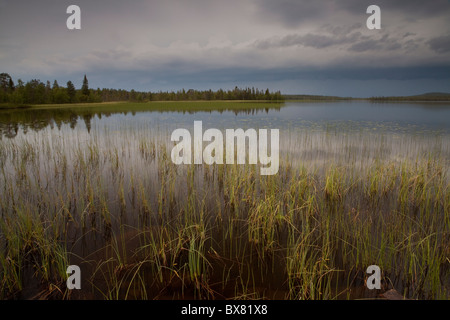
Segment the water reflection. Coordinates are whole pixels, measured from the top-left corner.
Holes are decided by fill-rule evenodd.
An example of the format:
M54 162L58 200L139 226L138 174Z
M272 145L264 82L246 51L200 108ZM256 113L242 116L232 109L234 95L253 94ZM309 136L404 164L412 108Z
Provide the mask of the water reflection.
M84 128L90 133L94 122L105 123L118 121L126 122L130 125L141 123L148 124L162 124L166 127L173 126L191 126L194 120L202 120L208 126L218 128L235 128L239 127L266 128L305 128L325 130L345 128L351 128L355 130L368 130L382 132L439 132L450 133L450 103L400 103L396 102L382 103L373 103L365 101L344 102L321 102L309 103L299 102L256 104L251 105L230 103L220 106L201 104L192 103L188 105L178 104L117 104L88 106L69 108L57 108L0 110L0 137L13 138L21 131L25 134L29 131L39 131L47 127L60 129L64 124L74 130L80 122L84 124Z
M92 127L92 122L94 118L100 119L110 117L113 115L133 116L149 113L163 114L168 112L179 115L194 114L199 112L220 115L224 113L232 114L236 116L240 114L253 116L262 113L269 113L269 110L280 110L282 104L274 103L272 104L265 104L263 108L226 108L218 110L214 110L209 108L200 107L193 110L189 109L174 109L168 108L168 110L156 109L150 104L134 107L125 106L125 104L100 107L55 108L39 109L26 108L0 111L0 137L12 138L16 137L20 128L24 134L31 130L37 132L49 126L53 129L56 126L60 131L63 124L67 125L73 130L81 120L89 133Z
M82 297L104 298L103 293L116 283L133 283L132 278L143 282L143 293L136 290L134 298L161 298L161 292L170 298L172 292L185 292L195 284L188 274L192 255L200 251L206 262L200 271L207 276L212 289L225 298L244 295L234 290L242 279L254 278L252 292L271 298L270 292L283 292L282 298L298 298L303 275L316 275L317 256L341 273L335 277L325 265L319 276L337 288L359 287L360 283L348 283L359 270L360 243L368 261L388 253L383 269L399 290L404 285L417 293L415 285L396 272L405 266L412 252L422 252L424 238L432 240L429 245L436 253L436 264L445 262L444 249L436 244L448 243L448 229L442 221L447 221L450 144L449 134L431 135L418 129L438 130L443 126L448 129L449 117L443 117L449 109L420 111L402 105L403 114L415 115L413 123L404 122L398 108L368 104L303 104L290 103L269 108L214 110L173 110L100 108L89 107L66 109L19 110L0 112L1 137L15 138L0 140L0 211L5 222L0 225L0 234L30 236L38 248L62 242L70 264L82 265L87 276L82 287L89 288L94 282L96 289L82 291ZM175 165L169 156L173 146L170 136L172 127L183 127L192 130L193 120L202 120L205 128L280 128L280 173L259 178L256 166L202 165ZM44 246L34 240L35 231L46 230ZM23 232L21 216L34 220L26 221L34 232ZM304 273L298 273L301 261L309 261ZM427 262L431 254L426 251L417 258ZM8 248L4 235L0 240L0 248ZM312 250L311 259L302 253ZM134 277L126 278L127 269ZM386 237L392 242L384 245Z

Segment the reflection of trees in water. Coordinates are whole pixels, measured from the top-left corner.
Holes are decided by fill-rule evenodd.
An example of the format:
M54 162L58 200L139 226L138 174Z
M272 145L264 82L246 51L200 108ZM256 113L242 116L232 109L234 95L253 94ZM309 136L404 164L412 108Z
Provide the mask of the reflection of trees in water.
M94 111L83 108L84 109L46 109L36 110L30 109L16 110L9 110L4 112L0 112L0 137L14 138L18 133L20 128L25 135L30 130L35 131L39 131L49 126L53 129L55 124L59 131L63 124L68 125L71 129L75 129L79 120L83 120L88 132L91 132L92 120L96 115L100 120L103 117L108 117L114 114L121 114L126 115L130 113L133 117L138 113L134 110L119 110L109 111L111 110ZM254 108L241 109L205 110L151 110L151 112L175 112L188 113L192 114L200 111L207 112L232 112L236 115L241 114L253 115L259 113L267 113L271 110L281 108L275 108L271 107L258 109ZM147 110L141 110L144 112Z
M14 122L15 123L1 124L0 125L0 136L2 137L13 138L17 135L19 128L19 127L18 123Z
M13 138L17 135L20 128L25 135L31 130L37 132L49 126L53 129L56 126L60 130L63 124L67 125L74 130L80 118L82 118L89 132L91 127L91 119L97 114L86 111L78 113L73 110L54 109L52 110L27 110L15 110L8 112L4 112L0 113L0 136L9 138Z
M82 116L85 123L85 125L87 129L88 133L90 133L91 127L91 120L93 116L92 114L85 114Z
M70 124L70 128L73 129L75 128L77 123L78 117L76 114L72 114L71 113L69 122Z
M260 112L265 112L266 114L269 113L269 110L274 108L266 108L262 109L251 109L239 110L235 110L234 113L236 115L241 114L254 115ZM219 112L222 113L222 112L223 111Z
M28 123L26 123L14 121L8 123L4 123L0 121L0 135L9 138L14 138L18 133L20 127L25 135L26 134L27 134L29 130L32 130L36 132L41 130L48 126L50 122L46 121L39 120L35 120Z

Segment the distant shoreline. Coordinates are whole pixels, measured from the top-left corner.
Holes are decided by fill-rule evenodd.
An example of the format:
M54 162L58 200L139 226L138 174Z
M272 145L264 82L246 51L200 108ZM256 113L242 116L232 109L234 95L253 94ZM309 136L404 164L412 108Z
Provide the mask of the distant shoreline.
M368 97L364 98L346 97L331 96L315 95L283 95L285 101L300 101L298 102L306 101L335 101L358 100L362 101L383 102L450 102L450 93L427 93L425 94L409 96L390 96Z

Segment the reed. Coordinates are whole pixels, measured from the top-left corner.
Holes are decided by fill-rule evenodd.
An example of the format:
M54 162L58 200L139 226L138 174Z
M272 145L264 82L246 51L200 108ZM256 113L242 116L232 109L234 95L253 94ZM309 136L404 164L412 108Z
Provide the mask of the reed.
M415 148L417 142L409 136L389 140L385 135L367 137L369 133L341 132L332 128L312 132L287 130L284 134L279 174L272 176L260 176L258 165L174 165L170 158L171 143L165 141L158 128L123 128L119 126L115 132L93 126L90 133L58 134L50 130L9 140L0 140L0 274L1 298L19 297L32 278L39 283L40 292L47 291L47 297L76 298L65 290L66 267L75 261L88 271L89 297L109 299L165 299L182 298L213 299L217 298L252 299L268 298L313 299L360 298L353 293L364 284L365 270L369 264L381 266L385 289L393 287L409 298L428 299L448 299L450 295L450 196L448 168L449 143L426 141Z

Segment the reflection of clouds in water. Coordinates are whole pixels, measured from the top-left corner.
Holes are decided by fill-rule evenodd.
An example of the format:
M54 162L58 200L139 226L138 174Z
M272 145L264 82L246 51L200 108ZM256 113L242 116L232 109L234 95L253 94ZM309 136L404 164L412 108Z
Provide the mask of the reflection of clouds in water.
M449 135L441 134L430 135L422 133L414 134L399 132L390 132L378 133L371 130L359 131L349 131L343 130L330 132L317 130L310 130L303 128L282 130L280 141L280 156L282 160L288 155L291 163L299 166L316 167L324 167L332 164L363 169L378 161L389 162L413 162L419 159L427 159L427 157L449 159L450 149L450 142Z
M6 137L14 137L17 133L14 127L21 128L25 132L32 130L40 130L49 125L60 128L64 124L70 124L71 128L82 126L89 128L95 124L113 126L119 124L124 127L131 126L156 126L160 128L191 128L194 121L203 121L205 128L217 128L222 130L226 128L269 128L287 129L304 128L310 131L325 131L331 134L342 131L349 132L356 132L365 131L375 133L388 133L434 134L437 132L450 133L450 107L439 104L440 108L424 108L414 104L398 104L388 103L380 105L365 102L339 103L296 103L288 102L281 108L217 111L180 112L156 111L146 110L144 105L133 111L126 111L126 106L121 106L124 110L106 110L100 107L93 111L88 108L28 110L14 110L10 112L0 111L0 134Z
M273 110L247 110L243 112L232 111L216 112L150 112L146 111L128 112L86 113L88 109L80 109L78 114L73 110L51 109L44 112L26 111L0 114L0 128L2 136L12 138L16 141L18 137L29 139L33 144L33 139L43 140L45 135L56 141L63 141L73 149L79 149L94 143L102 153L114 149L123 150L134 167L139 168L139 142L146 141L165 146L170 151L174 144L170 139L172 131L177 128L186 128L193 134L194 121L203 121L203 132L210 128L216 128L222 131L229 128L280 129L280 162L287 157L293 164L323 167L332 163L363 168L378 160L389 161L398 161L411 160L428 155L450 158L449 133L444 130L436 130L427 124L434 121L429 119L421 123L401 123L389 121L363 120L341 120L348 115L338 113L343 104L304 104ZM313 107L317 107L319 115L328 110L334 120L325 120L315 116ZM411 109L403 105L401 109L406 112ZM438 114L442 111L447 112L446 109L439 109ZM73 156L68 150L68 157ZM366 107L371 105L365 102ZM203 147L209 144L204 142Z
M38 130L29 129L26 134L19 126L17 136L12 139L0 139L0 163L10 177L14 177L19 167L21 157L30 154L36 154L35 163L41 168L39 172L42 183L58 190L60 182L69 177L78 177L79 170L91 170L97 174L92 177L94 183L100 183L114 198L117 185L123 180L125 189L130 179L134 179L137 186L145 182L144 188L154 190L161 178L160 160L166 157L170 160L170 153L174 145L170 138L173 129L183 127L192 132L196 115L185 116L165 114L161 118L158 114L146 113L144 117L128 115L114 115L100 118L95 116L90 119L90 133L84 121L79 121L73 128L70 121L62 122L60 126L47 126ZM367 170L378 161L386 164L407 162L414 164L416 160L444 161L444 168L450 168L450 134L432 134L422 131L408 131L372 130L373 126L355 129L354 123L344 125L316 123L310 121L308 125L280 127L280 168L288 163L295 169L303 167L321 175L332 166L344 167L356 177L360 174L367 175ZM237 116L227 118L208 115L210 122L203 126L203 130L214 127L218 123L217 128L238 128L240 124L249 123L250 128L255 122L248 118L239 121L229 122ZM177 166L169 163L180 178L187 179L189 166ZM215 166L199 165L195 169L208 176ZM182 188L176 188L174 196L183 200L187 191L184 183ZM153 194L148 200L152 203L157 203L158 199ZM277 123L276 119L266 119L266 123ZM204 141L203 148L210 144ZM121 210L117 205L113 210ZM133 215L130 220L137 219ZM381 129L387 125L380 125Z

